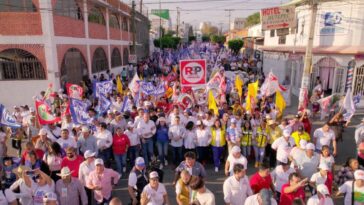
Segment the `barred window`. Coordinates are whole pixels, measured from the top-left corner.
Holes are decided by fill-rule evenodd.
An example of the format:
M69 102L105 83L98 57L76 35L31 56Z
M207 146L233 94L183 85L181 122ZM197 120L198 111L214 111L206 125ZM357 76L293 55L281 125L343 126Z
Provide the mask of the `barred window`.
M0 12L36 12L37 10L37 9L31 0L0 0Z
M111 62L112 65L110 66L113 68L119 66L123 65L122 64L121 61L121 56L119 50L120 49L114 48L112 53Z
M124 48L123 51L123 65L128 65L129 63L128 59L129 57L129 50L126 48Z
M101 48L97 48L94 53L93 57L92 68L92 73L95 73L103 71L108 70L108 61L105 53L103 49Z
M112 13L109 17L109 26L113 28L120 29L120 26L119 21L117 15L113 14Z
M74 19L81 20L83 20L83 17L82 12L78 4L75 0L57 0L55 8L55 14L57 15L70 17Z
M122 30L124 31L128 31L128 22L126 17L124 17L122 21Z
M41 80L46 79L44 68L40 62L35 56L28 52L20 49L9 49L0 53L0 80Z
M102 10L100 9L102 8L96 7L92 7L89 11L88 20L89 22L94 23L105 25L106 25Z

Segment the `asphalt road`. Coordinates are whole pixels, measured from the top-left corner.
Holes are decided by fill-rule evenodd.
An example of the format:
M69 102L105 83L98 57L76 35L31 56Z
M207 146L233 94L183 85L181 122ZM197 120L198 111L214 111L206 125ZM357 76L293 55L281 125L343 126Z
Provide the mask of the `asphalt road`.
M338 155L335 160L337 165L336 169L340 168L341 165L344 164L347 158L356 156L356 150L355 146L354 137L355 125L359 125L360 121L364 116L362 115L358 115L353 117L351 125L347 128L345 130L343 134L343 142L338 142ZM223 199L223 193L222 191L223 183L226 178L224 175L223 168L219 173L215 173L213 168L212 161L206 167L207 174L206 183L207 188L211 190L215 194L216 202L219 205L224 204ZM164 184L166 187L168 192L169 198L172 204L176 204L174 188L172 184L174 173L172 165L169 165L163 169L164 173ZM113 191L113 195L119 197L122 201L124 205L129 203L129 198L127 190L127 183L128 173L123 175L118 187ZM254 168L254 161L248 160L248 168L247 173L249 177L258 170ZM322 125L323 121L316 120L318 121L313 122L313 130ZM343 205L343 199L343 197L335 198L335 204L339 205ZM10 143L9 143L9 153L14 156L16 155L15 150L11 148ZM128 170L131 168L129 166Z

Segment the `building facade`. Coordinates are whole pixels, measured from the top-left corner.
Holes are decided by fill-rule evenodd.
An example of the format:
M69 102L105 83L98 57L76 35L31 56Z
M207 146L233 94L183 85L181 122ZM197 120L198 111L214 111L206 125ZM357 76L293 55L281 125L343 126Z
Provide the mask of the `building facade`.
M127 65L133 36L131 32L131 8L127 5L118 0L2 0L0 6L0 89L1 103L9 106L17 103L32 104L32 96L37 95L39 91L44 90L51 83L56 90L66 82L77 83L84 79L108 70L114 73L119 73L123 66ZM138 26L150 24L145 16L137 13L136 18L137 31L136 36L138 55L143 55L142 50L148 52L149 49L145 49L144 38L149 39L149 27L138 30ZM4 97L13 93L20 93L11 97Z
M328 94L335 93L343 93L351 86L354 95L360 94L364 95L364 16L362 12L364 9L364 4L359 0L344 0L321 3L319 4L315 28L313 52L313 59L311 73L311 89L314 85L314 81L318 76L321 79L324 91ZM289 77L293 94L298 96L301 82L304 65L304 57L309 35L311 8L307 5L296 7L297 28L277 30L264 31L264 45L261 49L264 51L263 64L264 72L267 73L272 70L282 80L287 76Z

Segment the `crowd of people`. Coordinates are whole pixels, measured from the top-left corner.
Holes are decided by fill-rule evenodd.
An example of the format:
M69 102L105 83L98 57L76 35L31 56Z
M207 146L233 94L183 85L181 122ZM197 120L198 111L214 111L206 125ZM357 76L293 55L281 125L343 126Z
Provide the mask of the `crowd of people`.
M174 100L183 92L177 77L173 83L173 95L143 96L125 111L121 111L126 96L131 99L135 98L127 87L134 73L132 69L121 72L124 87L123 93L115 90L106 97L113 103L105 114L96 112L97 103L91 83L81 82L85 92L82 100L90 105L88 112L93 121L88 124L76 124L70 113L62 114L69 102L69 97L62 89L55 93L47 100L54 114L62 117L61 121L46 125L40 125L37 119L37 112L30 106L14 106L13 118L23 126L17 129L1 126L0 130L2 173L2 192L0 192L0 204L19 204L28 205L51 204L70 205L103 204L120 205L122 201L112 194L114 187L119 185L119 179L124 176L128 178L128 194L130 198L130 204L153 205L173 204L184 205L196 204L205 205L215 205L215 195L206 184L206 170L212 163L213 171L217 173L223 172L226 176L222 189L224 203L234 205L289 205L293 204L324 205L334 204L332 197L336 194L345 194L345 205L364 204L364 142L364 122L355 134L358 150L358 158L350 158L345 166L339 171L335 170L335 157L338 152L337 139L343 139L341 134L343 123L338 122L339 113L321 127L313 131L310 119L312 112L307 108L290 117L285 115L275 104L275 95L269 96L257 95L257 101L251 110L247 110L245 98L248 84L258 80L260 86L264 81L264 75L257 70L250 69L247 64L240 68L253 77L240 88L234 88L227 93L221 94L226 100L217 100L218 112L208 109L208 105L195 103L189 107L183 107ZM173 182L176 198L172 199L167 193L163 178L164 170L174 168L175 174ZM138 74L146 80L162 82L163 71L157 75L140 72L146 67L153 67L153 58L138 65ZM89 81L114 80L116 86L115 75L107 74L95 78ZM247 176L247 170L255 167L258 171L251 176ZM178 68L174 71L171 66L164 70L166 75L172 72L178 73ZM18 150L18 157L8 155L10 149ZM41 92L37 99L44 99L45 92ZM243 97L236 94L239 89L243 89ZM221 65L222 73L230 66ZM12 148L7 147L10 140ZM245 64L246 59L239 59ZM249 62L252 66L257 63Z

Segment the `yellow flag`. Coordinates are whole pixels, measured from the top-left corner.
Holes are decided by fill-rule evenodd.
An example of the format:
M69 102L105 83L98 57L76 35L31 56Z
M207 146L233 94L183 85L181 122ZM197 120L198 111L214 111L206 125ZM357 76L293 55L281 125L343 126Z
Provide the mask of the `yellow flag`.
M211 109L213 110L215 115L218 115L218 110L217 105L215 99L211 90L209 90L208 97L208 109L211 110Z
M280 112L282 115L283 113L283 112L286 107L286 103L282 95L278 90L276 93L276 98L275 102L276 106Z
M258 81L256 81L256 82L248 84L248 91L246 99L246 109L247 111L251 111L257 101L256 98L257 98L258 86Z
M122 83L120 79L120 76L118 76L117 79L117 90L121 95L123 92L123 88Z
M242 97L243 92L242 89L243 84L244 84L239 75L236 75L235 82L235 87L238 91L239 96Z

